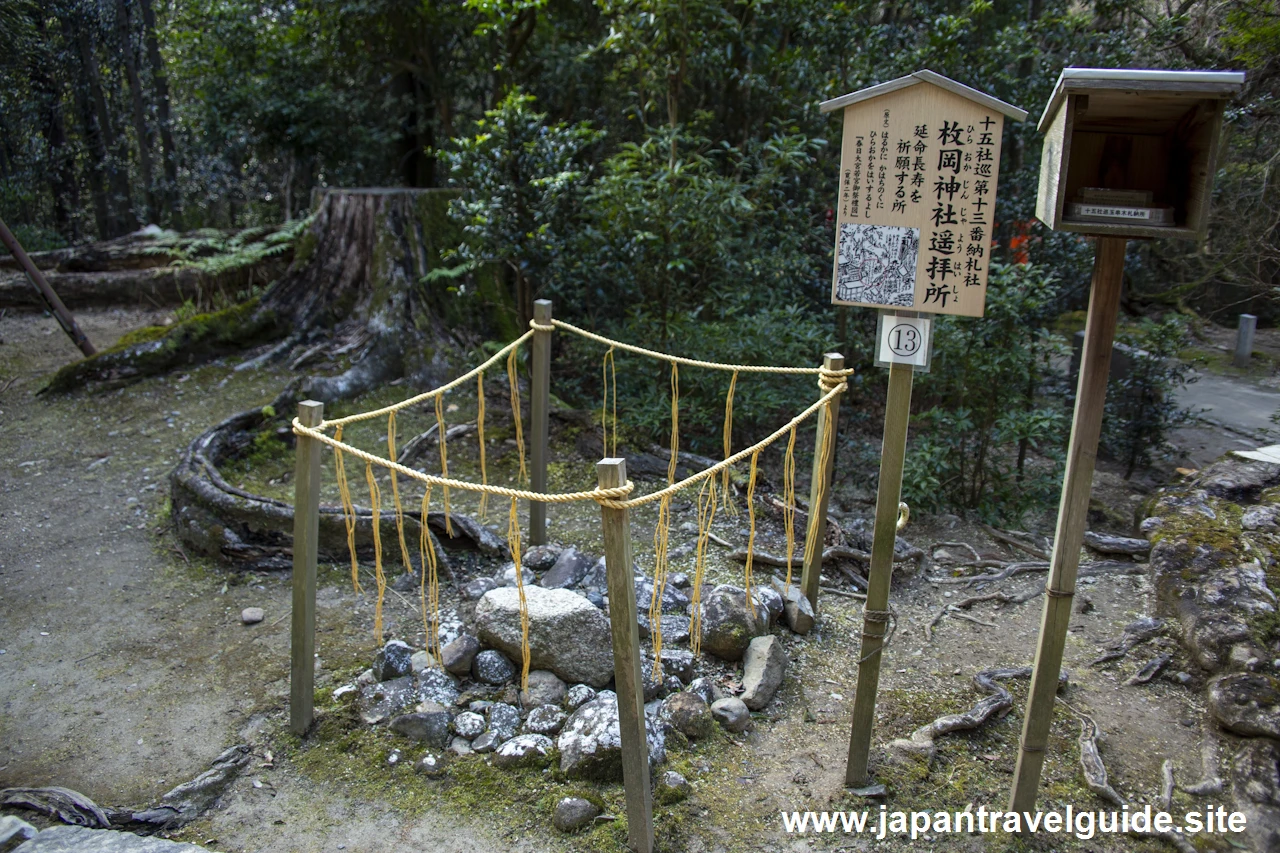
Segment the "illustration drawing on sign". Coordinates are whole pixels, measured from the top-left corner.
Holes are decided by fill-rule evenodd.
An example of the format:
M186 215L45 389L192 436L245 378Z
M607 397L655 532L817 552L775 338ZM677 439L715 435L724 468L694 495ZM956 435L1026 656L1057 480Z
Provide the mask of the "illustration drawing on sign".
M915 227L872 225L860 223L842 223L840 227L836 296L840 301L892 306L912 307L914 303L915 281L921 231Z

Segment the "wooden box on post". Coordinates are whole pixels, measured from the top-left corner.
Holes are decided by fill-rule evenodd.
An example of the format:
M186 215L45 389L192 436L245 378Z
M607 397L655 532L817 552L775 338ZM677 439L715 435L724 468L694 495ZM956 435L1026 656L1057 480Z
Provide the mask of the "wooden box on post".
M1206 231L1225 102L1243 88L1244 72L1067 68L1062 71L1038 127L1046 135L1042 157L1036 216L1051 229L1099 236L1203 238Z

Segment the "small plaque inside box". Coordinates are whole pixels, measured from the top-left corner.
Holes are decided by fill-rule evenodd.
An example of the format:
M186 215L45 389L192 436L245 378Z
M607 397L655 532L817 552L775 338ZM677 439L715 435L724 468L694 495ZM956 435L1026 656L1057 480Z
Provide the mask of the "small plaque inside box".
M1174 212L1172 207L1141 207L1073 202L1068 205L1067 220L1083 222L1132 223L1153 226L1174 226Z

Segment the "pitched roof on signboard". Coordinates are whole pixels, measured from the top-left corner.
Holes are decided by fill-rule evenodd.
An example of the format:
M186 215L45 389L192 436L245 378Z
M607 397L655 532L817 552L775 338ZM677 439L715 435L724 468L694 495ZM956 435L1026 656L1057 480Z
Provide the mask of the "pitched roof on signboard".
M920 70L908 75L820 103L821 112L826 113L921 83L930 83L954 94L964 97L1017 121L1024 121L1028 115L1026 111L934 72L927 70Z
M1245 73L1232 71L1186 71L1139 69L1109 69L1068 67L1062 70L1040 121L1039 128L1043 133L1069 93L1105 90L1131 92L1196 95L1203 98L1230 97L1242 90L1245 80Z

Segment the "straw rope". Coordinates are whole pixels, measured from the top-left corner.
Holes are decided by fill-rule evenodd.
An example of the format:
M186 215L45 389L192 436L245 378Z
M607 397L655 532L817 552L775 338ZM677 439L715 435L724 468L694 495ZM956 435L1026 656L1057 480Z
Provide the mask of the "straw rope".
M626 509L657 501L720 473L728 467L749 457L752 453L767 447L811 416L848 386L841 382L786 424L758 443L739 451L717 464L657 491L633 498L628 497L635 488L630 479L623 486L566 493L545 493L452 479L424 473L336 440L322 431L324 425L318 428L306 427L295 417L292 424L294 434L306 436L369 463L376 463L420 482L464 490L549 503L567 503L590 500L611 508Z
M320 428L332 427L359 421L367 420L407 408L421 402L434 398L462 385L489 368L495 365L532 336L534 331L530 330L504 347L480 365L470 371L439 387L391 405L379 409L331 420L321 421Z
M841 378L852 375L854 369L848 368L838 371L831 371L824 367L791 367L781 366L732 364L713 362L677 356L617 341L588 331L558 319L553 319L551 327L531 321L530 325L532 329L540 331L551 331L558 328L611 347L615 347L652 358L686 366L731 372L747 372L804 375L829 375Z
M655 529L655 570L649 617L654 641L655 677L661 678L661 602L667 578L671 498L678 492L701 482L697 505L699 527L690 623L691 647L699 654L701 637L700 598L709 533L720 501L730 512L729 467L750 456L751 472L747 497L750 510L749 556L755 539L754 495L760 451L789 433L784 466L788 576L790 586L794 547L795 427L826 406L829 418L835 398L848 388L845 379L853 370L724 364L673 356L599 336L557 319L550 326L531 321L531 329L472 370L444 385L381 409L326 421L313 428L293 419L293 432L332 446L351 560L353 587L360 593L355 537L357 519L345 467L344 453L364 461L371 502L377 593L374 627L379 644L383 634L382 612L386 585L382 564L381 494L373 473L374 463L389 470L401 557L410 569L397 476L402 475L425 484L421 507L419 548L422 568L419 592L427 651L440 664L438 558L428 526L428 510L434 485L442 488L447 533L452 536L449 488L478 492L483 516L489 494L510 498L508 543L516 569L522 626L522 689L527 689L530 660L528 614L523 581L518 499L560 504L592 499L603 506L625 509L659 501L659 522ZM485 416L484 373L505 356L522 483L528 480L516 364L519 346L536 331L552 331L557 327L609 346L602 362L602 384L606 384L602 420L604 448L609 451L609 378L612 382L613 454L617 452L616 348L666 361L671 364L671 437L667 487L645 495L631 497L635 485L629 480L620 487L554 494L488 484L484 428ZM679 482L675 481L679 449L679 365L731 371L723 428L724 460ZM739 372L817 376L822 397L760 442L730 455L734 396ZM478 397L477 424L482 482L478 484L449 478L442 396L475 377ZM441 464L441 476L418 471L396 462L396 412L427 400L434 400ZM344 443L343 425L387 415L387 459ZM820 450L820 476L825 481L827 464L834 450L833 430L827 430ZM816 545L812 512L804 559L809 560ZM752 564L748 556L745 581L748 598L752 595ZM904 504L899 525L904 525L908 514Z

